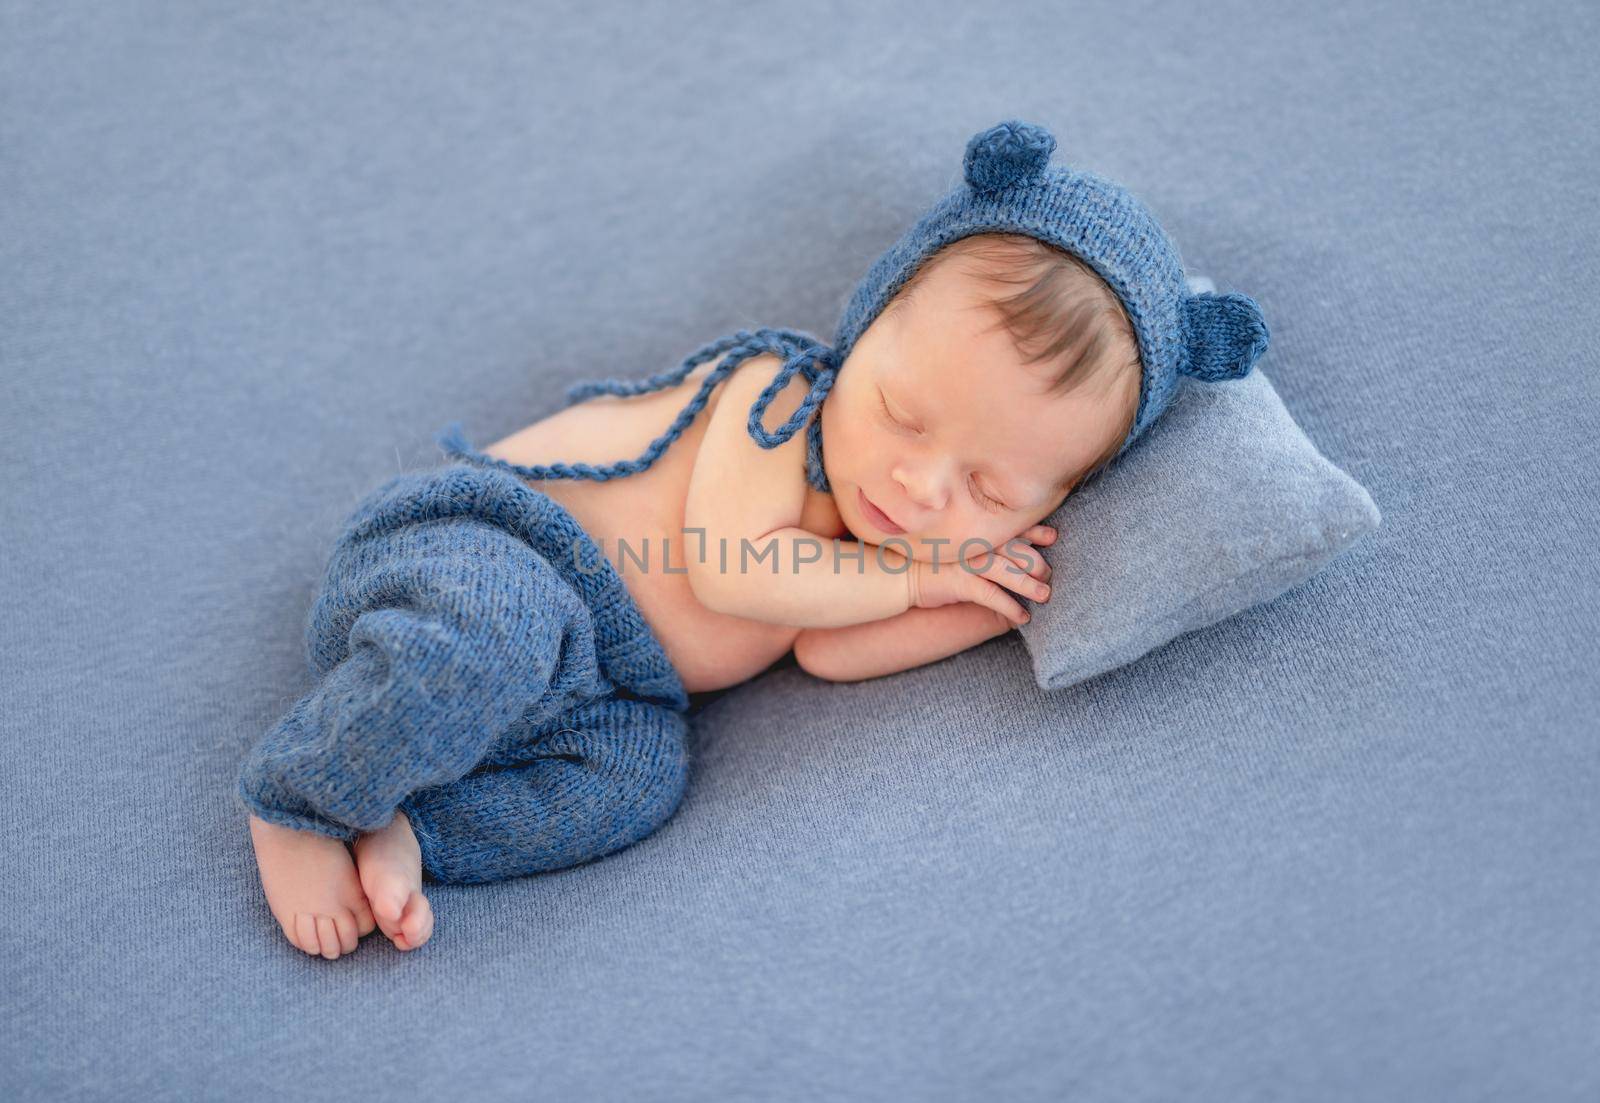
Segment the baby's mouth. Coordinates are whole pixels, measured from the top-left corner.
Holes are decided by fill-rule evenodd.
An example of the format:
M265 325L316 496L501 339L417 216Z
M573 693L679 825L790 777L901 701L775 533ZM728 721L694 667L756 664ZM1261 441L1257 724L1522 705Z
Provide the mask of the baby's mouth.
M862 489L858 486L858 503L863 513L874 526L892 535L903 534L906 530L899 525L868 498Z

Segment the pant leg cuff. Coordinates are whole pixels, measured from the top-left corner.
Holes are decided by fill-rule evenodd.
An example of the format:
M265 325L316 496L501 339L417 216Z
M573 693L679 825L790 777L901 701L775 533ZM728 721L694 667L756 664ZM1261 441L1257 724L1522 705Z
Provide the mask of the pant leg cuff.
M268 823L339 839L346 842L354 842L361 833L327 820L269 807L252 797L241 784L236 790L236 802L249 814L253 815Z

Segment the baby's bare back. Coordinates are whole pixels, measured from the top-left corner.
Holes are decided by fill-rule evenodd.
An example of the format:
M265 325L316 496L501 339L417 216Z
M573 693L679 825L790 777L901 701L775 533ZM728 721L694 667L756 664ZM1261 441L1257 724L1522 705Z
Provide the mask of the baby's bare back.
M587 479L528 480L530 484L563 505L596 541L621 577L691 693L724 688L759 674L791 649L801 629L715 613L698 602L683 571L687 556L700 552L696 537L683 537L684 507L691 475L707 423L725 388L719 385L695 419L647 471L601 482ZM700 366L676 387L633 397L598 396L566 408L482 449L486 455L523 466L567 462L602 466L639 456L664 432L716 364L715 360ZM807 486L801 527L828 538L847 534L831 496ZM741 363L737 371L777 358L765 353ZM728 546L729 569L737 569L739 548ZM707 561L715 561L719 551L714 543L705 546ZM663 569L663 552L670 540L670 574ZM805 469L797 465L794 478L805 484ZM619 554L619 541L627 541L631 554ZM749 569L771 570L769 561Z

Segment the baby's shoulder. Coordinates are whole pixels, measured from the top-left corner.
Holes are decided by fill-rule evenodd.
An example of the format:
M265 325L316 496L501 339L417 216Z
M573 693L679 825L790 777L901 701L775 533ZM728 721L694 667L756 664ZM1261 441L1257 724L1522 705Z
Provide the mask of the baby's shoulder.
M788 455L787 474L800 481L804 491L799 527L826 538L845 536L848 532L831 493L814 489L806 478L807 451L805 439L809 426L808 422L798 428L788 443L776 450ZM730 375L729 384L738 376L741 384L733 389L732 399L738 404L731 408L747 421L750 410L756 400L773 382L784 363L783 357L769 352L754 356L737 366ZM787 423L804 402L811 388L803 373L796 371L784 388L773 396L760 419L764 429L770 433ZM760 443L749 438L746 431L748 447L760 449ZM813 417L820 416L820 411L813 411Z
M709 434L722 438L724 451L730 444L750 463L771 468L777 460L780 468L804 480L805 470L807 425L801 425L784 443L769 448L762 445L750 430L757 423L767 434L774 434L794 417L809 393L810 386L801 372L796 371L781 389L772 395L753 423L752 418L757 403L772 385L783 368L784 360L776 354L764 351L739 363L713 392L710 415L718 427Z
M734 366L713 393L713 401L718 402L731 398L747 412L762 392L771 385L782 368L785 361L774 352L763 352L751 356ZM804 400L807 389L802 373L796 372L789 382L773 399L767 410L769 428L773 423L771 418L779 408L785 409L785 421ZM726 360L725 356L707 363L720 366Z
M811 388L802 373L797 372L757 410L762 395L771 390L785 363L777 354L761 353L736 364L721 382L717 406L698 445L684 503L685 525L719 533L764 534L779 528L801 524L814 491L806 478L807 425L798 425L784 441L767 446L751 430L757 423L769 434L774 434L796 416Z

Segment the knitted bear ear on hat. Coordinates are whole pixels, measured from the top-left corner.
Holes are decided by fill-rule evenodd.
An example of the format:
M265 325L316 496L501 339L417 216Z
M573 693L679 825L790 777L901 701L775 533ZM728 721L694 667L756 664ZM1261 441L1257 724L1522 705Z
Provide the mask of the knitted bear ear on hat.
M1247 375L1268 346L1270 335L1260 308L1255 301L1242 294L1205 292L1185 299L1183 303L1184 324L1187 332L1188 361L1180 369L1184 374L1210 381L1239 378Z
M1043 127L1016 120L1007 120L975 135L968 141L964 161L965 182L976 192L997 191L1013 185L1028 183L1042 176L1056 145L1054 137Z

